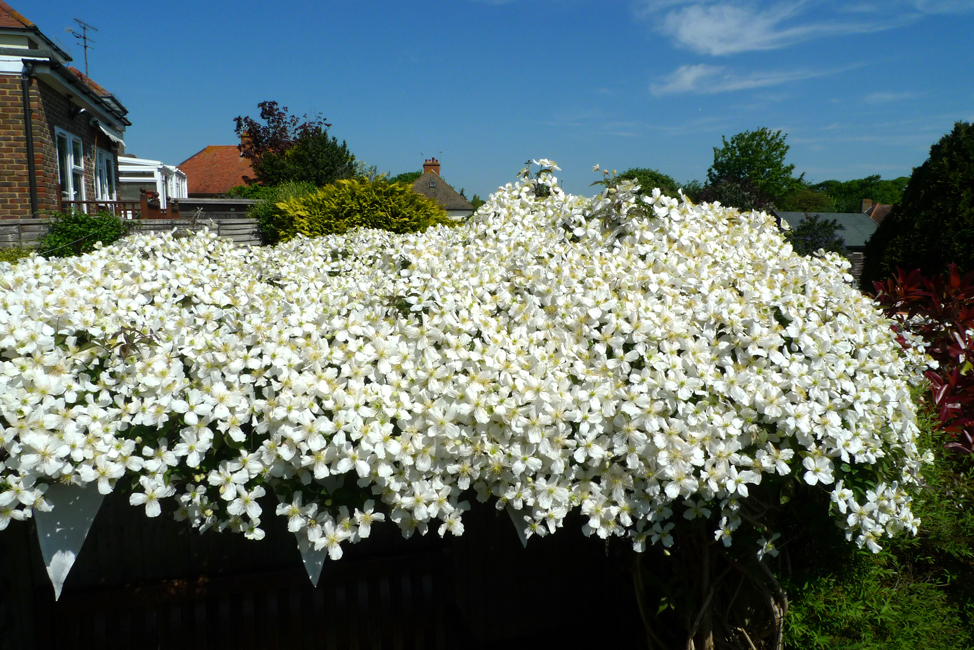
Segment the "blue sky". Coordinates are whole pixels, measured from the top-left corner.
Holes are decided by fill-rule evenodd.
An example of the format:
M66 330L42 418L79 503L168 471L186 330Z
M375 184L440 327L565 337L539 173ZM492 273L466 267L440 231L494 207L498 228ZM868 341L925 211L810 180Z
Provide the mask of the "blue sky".
M76 17L98 27L89 56L90 75L129 108L128 152L176 165L210 144L235 144L233 117L259 114L258 102L274 99L298 115L319 113L333 125L330 131L360 159L392 174L421 168L424 157L440 158L443 178L454 187L483 197L512 179L527 159L546 157L558 162L564 187L573 193L594 194L592 165L613 169L653 167L681 181L703 179L723 136L763 127L787 132L788 161L810 180L905 176L926 159L930 147L959 120L974 122L974 0L431 0L426 2L347 0L287 1L207 0L144 3L116 0L8 0L10 5L67 48L79 69L84 67L83 51L68 32Z

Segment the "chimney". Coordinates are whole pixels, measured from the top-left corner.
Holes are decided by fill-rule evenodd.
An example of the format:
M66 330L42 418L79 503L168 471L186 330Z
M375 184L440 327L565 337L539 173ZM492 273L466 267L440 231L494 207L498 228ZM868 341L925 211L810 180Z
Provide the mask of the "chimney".
M240 146L238 147L241 151L241 155L243 155L243 150L251 143L251 139L248 132L245 131L240 134Z
M861 213L868 214L873 205L873 201L870 199L863 199L861 206Z
M436 158L432 158L424 161L423 169L423 173L432 172L439 176L440 174L440 166L439 162Z

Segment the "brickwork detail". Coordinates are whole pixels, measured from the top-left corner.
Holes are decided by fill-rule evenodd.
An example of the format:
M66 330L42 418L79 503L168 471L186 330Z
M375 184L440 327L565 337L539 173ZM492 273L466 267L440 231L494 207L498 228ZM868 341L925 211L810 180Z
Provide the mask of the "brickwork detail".
M117 169L117 145L99 130L89 124L92 115L86 112L72 118L70 114L71 106L69 99L38 79L32 79L30 90L31 118L34 143L34 156L40 217L46 217L57 211L60 192L55 126L81 138L84 151L85 185L85 197L90 200L95 199L96 147L111 152ZM0 219L21 219L30 217L30 200L26 142L22 100L21 78L17 75L0 75Z

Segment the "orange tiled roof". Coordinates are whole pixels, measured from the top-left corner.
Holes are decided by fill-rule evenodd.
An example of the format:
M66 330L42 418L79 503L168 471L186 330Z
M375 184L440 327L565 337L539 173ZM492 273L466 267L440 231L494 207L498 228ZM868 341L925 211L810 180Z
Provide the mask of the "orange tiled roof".
M224 194L232 187L244 184L243 176L253 176L253 171L249 160L241 156L236 145L213 145L207 147L177 166L187 174L188 194Z
M79 70L73 67L66 68L83 82L86 82L88 87L98 95L103 97L112 96L111 93L89 78L88 78Z
M21 29L26 28L34 29L35 25L13 9L6 3L0 0L0 27Z

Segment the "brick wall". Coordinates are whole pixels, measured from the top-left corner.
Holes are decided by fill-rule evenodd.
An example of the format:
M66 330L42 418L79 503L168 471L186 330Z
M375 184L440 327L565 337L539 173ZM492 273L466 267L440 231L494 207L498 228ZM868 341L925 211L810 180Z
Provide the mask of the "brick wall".
M26 158L26 141L24 137L24 126L20 78L16 76L0 75L0 219L30 217L29 191Z
M72 134L81 137L84 146L85 196L89 201L95 199L95 146L114 153L117 170L117 146L99 130L89 125L90 113L85 112L73 118L69 117L70 103L68 99L40 80L32 79L30 90L31 116L34 144L34 156L40 217L45 217L57 210L60 191L58 176L55 127L59 127ZM21 219L30 217L30 201L26 143L20 77L15 75L0 75L0 219Z

